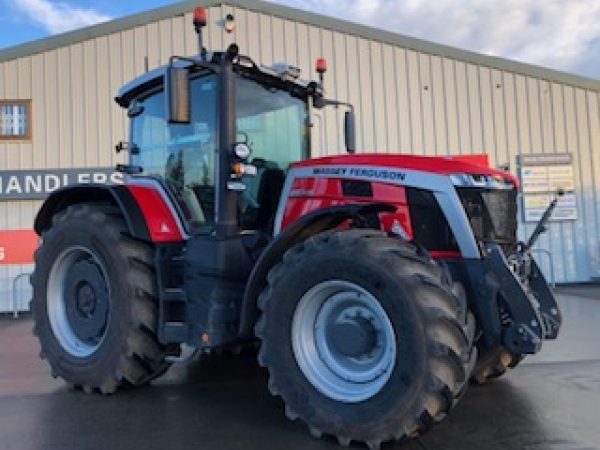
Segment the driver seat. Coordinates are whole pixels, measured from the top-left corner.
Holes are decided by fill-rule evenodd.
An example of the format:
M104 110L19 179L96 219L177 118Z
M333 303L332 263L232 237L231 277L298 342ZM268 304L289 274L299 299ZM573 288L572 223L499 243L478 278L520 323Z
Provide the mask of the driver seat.
M264 169L260 179L257 196L258 209L254 225L256 229L272 235L275 217L285 180L285 175L284 171L278 168L270 168L268 167Z

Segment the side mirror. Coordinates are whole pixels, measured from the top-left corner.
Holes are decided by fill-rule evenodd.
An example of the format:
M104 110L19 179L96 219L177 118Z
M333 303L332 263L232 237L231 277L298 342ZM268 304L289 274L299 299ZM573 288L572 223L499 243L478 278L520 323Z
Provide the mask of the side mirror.
M345 111L344 122L344 130L345 146L348 153L353 154L356 152L356 132L355 115L353 110Z
M167 114L167 119L169 123L189 124L191 121L191 96L189 78L189 70L185 68L171 66L167 70L165 82L165 90Z

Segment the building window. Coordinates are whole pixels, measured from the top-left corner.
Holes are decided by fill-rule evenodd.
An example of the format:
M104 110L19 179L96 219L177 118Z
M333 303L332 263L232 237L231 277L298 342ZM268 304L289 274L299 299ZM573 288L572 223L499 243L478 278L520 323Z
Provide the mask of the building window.
M31 100L0 100L0 140L28 140L31 136Z

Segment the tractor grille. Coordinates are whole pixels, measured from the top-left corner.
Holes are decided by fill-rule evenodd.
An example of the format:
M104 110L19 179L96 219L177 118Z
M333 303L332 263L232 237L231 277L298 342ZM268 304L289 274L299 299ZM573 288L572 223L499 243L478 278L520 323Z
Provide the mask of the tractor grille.
M412 188L406 188L406 193L410 214L414 240L418 242L430 251L458 251L458 246L447 219L435 198L433 192L429 191Z
M495 242L501 244L504 248L514 246L517 242L517 203L516 199L517 189L501 190L480 189L469 187L471 188L457 188L458 194L468 217L475 237L480 241Z

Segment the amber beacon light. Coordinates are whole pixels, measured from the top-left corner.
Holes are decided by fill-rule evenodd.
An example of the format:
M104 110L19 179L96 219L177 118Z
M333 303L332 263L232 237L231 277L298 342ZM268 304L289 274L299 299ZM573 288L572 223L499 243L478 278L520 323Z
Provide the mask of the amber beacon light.
M198 30L198 29L206 26L207 24L207 13L206 8L200 7L195 7L193 13L193 23L196 29Z

